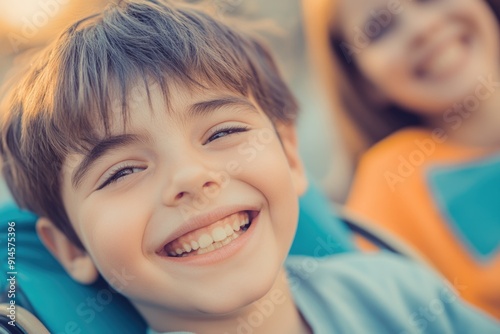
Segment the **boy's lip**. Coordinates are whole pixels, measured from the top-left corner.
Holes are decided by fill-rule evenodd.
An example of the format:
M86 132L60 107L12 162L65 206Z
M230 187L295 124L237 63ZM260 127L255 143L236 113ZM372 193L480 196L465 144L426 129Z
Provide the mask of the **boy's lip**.
M165 246L169 243L188 233L211 225L224 218L232 215L239 212L250 211L256 212L260 212L260 210L254 206L242 205L235 205L231 206L221 207L206 213L197 215L185 221L168 236L160 245L156 250L156 254L161 254Z

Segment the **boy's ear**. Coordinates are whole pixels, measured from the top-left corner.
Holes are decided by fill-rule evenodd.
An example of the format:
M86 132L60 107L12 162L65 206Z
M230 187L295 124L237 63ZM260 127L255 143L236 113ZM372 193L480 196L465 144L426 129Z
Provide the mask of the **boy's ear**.
M289 164L293 182L298 196L302 195L306 191L308 184L307 177L299 153L298 146L298 142L295 125L291 124L277 124L276 129L280 137L283 148Z
M42 217L37 220L36 229L39 237L45 246L59 262L70 276L76 281L83 284L90 284L95 282L98 277L98 272L92 260L88 254L75 245L47 218Z

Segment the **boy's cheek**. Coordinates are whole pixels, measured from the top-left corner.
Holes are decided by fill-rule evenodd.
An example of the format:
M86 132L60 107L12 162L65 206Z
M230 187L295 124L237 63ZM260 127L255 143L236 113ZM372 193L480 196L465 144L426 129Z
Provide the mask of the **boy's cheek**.
M141 244L141 240L143 233L140 229L142 223L138 214L138 210L110 210L106 212L96 211L86 214L83 220L81 228L82 236L82 241L93 260L100 273L111 283L107 277L113 278L125 270L131 275L135 275L130 271L130 265L136 262L138 256L142 254ZM127 206L133 208L133 206Z
M98 271L111 286L111 287L117 291L125 293L134 287L135 282L140 273L137 270L139 262L139 256L142 252L131 245L129 248L109 242L109 237L106 245L101 245L101 247L94 247L91 256ZM95 240L96 243L101 243L102 240ZM115 238L120 238L120 236L116 234Z
M276 142L277 138L275 132L270 128L263 128L252 132L246 139L244 142L238 145L238 149L239 161L244 164L247 163L249 164L253 162L258 159L260 154L267 149L269 149L269 146Z
M231 157L233 161L232 165L232 169L237 169L234 165L238 165L240 171L246 172L264 169L269 169L271 165L276 165L277 161L281 159L284 155L282 146L274 130L267 128L263 128L252 132L246 139L245 141L239 144L236 150L236 154L233 153ZM259 175L262 177L265 175Z

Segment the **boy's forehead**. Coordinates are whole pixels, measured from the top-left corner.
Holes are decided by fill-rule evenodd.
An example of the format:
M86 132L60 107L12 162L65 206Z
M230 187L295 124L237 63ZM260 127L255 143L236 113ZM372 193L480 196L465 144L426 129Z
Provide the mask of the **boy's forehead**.
M129 128L131 119L148 116L155 118L167 115L184 118L187 122L191 117L206 116L218 109L229 107L246 109L264 114L257 102L252 96L247 96L231 90L214 86L202 85L188 85L176 82L169 83L167 87L162 87L159 83L153 82L146 83L141 82L132 86L126 96L113 92L111 98L111 122L109 132L114 135L127 132Z

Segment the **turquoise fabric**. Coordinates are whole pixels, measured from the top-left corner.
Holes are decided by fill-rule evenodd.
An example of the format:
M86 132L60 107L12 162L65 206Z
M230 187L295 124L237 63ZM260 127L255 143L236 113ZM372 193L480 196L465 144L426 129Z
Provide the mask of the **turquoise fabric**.
M354 251L355 247L349 230L345 225L339 221L326 197L318 189L313 183L304 195L300 199L299 223L297 227L296 236L290 251L290 255L303 255L317 257L321 257L338 253Z
M14 204L4 204L0 209L0 240L6 240L7 225L8 221L15 222L16 234L16 263L17 297L20 297L20 289L35 311L38 318L47 326L51 333L61 334L65 333L143 333L146 329L146 325L127 300L109 288L105 282L101 280L90 286L81 285L72 280L65 272L59 264L42 245L36 234L35 229L36 216L28 212L19 210ZM6 251L0 253L3 274L7 272ZM2 285L7 279L1 278ZM21 301L16 298L16 304ZM6 288L2 286L2 291Z
M58 263L46 250L36 235L35 228L36 216L28 212L20 210L13 204L8 194L2 193L0 207L0 240L6 240L8 222L16 222L16 257L17 285L27 298L37 315L52 333L94 333L98 334L121 333L146 333L146 325L127 300L109 288L102 279L92 286L83 286L74 282L64 271ZM322 256L349 251L354 249L349 232L332 211L327 200L313 185L300 200L301 205L298 230L290 253L314 256ZM0 259L2 266L2 275L7 272L6 251L0 253ZM6 277L0 277L2 292L5 288Z
M478 261L487 262L497 255L500 250L500 156L496 155L488 158L461 165L445 165L435 166L428 171L428 180L435 200L442 214L458 238Z

